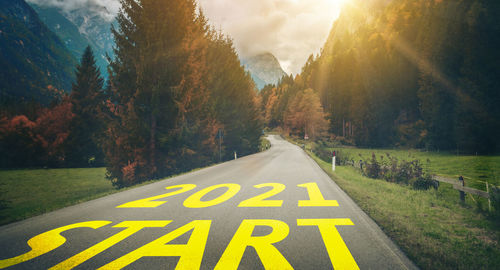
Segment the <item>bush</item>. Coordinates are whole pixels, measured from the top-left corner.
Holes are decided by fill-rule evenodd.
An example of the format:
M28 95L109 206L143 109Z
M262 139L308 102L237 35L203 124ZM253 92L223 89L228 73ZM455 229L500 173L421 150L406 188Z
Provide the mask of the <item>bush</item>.
M336 153L336 165L354 165L354 161L349 154L343 151L339 150L337 150Z
M319 144L315 144L312 149L313 153L322 160L326 162L332 162L332 152L335 151L336 153L336 165L351 165L355 162L354 161L349 155L341 150L330 150L331 148L330 149L326 147L329 143L320 142Z
M439 186L439 182L435 180L433 180L431 175L425 174L427 175L425 175L421 177L412 179L411 182L412 185L414 189L419 190L427 190L431 188L432 187L437 190Z
M373 152L370 160L365 162L365 166L362 170L362 173L369 178L380 179L390 182L410 185L415 189L422 190L426 190L432 187L437 189L440 183L434 180L433 180L431 175L424 173L421 161L416 159L411 161L401 160L401 161L387 153L386 156L387 157L384 161L384 156L381 156L379 161Z
M312 150L319 158L326 162L331 162L332 158L332 152L325 148L317 146L314 146Z
M381 167L379 163L376 158L375 154L373 153L372 152L372 157L370 161L366 163L365 169L364 172L367 177L374 178L374 179L381 178L382 174L381 173Z

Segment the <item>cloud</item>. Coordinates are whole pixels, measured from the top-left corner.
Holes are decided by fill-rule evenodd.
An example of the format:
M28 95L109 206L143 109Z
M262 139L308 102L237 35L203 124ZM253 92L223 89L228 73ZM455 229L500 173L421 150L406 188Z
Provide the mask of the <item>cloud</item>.
M247 57L264 52L271 52L276 56L287 73L299 73L310 54L319 52L326 39L334 21L338 16L342 0L337 0L198 0L201 6L213 26L232 37L238 52L242 57Z
M27 2L36 4L40 6L53 7L57 7L68 13L75 10L79 9L84 8L95 14L100 16L108 21L112 21L120 9L120 4L118 0L26 0Z
M276 56L287 73L298 74L310 54L317 54L325 42L334 21L338 16L342 0L197 0L213 26L232 37L238 52L242 57L247 57L264 52L270 52ZM120 5L118 0L26 0L30 2L46 6L56 6L68 12L77 9L87 7L107 20L111 20L119 10Z

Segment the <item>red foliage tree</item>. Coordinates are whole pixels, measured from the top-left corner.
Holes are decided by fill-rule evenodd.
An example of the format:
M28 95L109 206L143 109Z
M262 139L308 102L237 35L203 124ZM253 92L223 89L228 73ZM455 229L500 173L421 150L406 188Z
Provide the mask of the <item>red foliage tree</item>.
M66 152L70 151L65 144L69 131L69 126L73 117L71 110L71 104L66 96L62 102L50 108L39 109L37 118L33 121L24 115L18 115L11 118L3 117L0 121L0 148L4 154L2 155L0 167L5 167L9 168L18 167L51 166L64 166Z
M33 130L36 134L37 138L42 144L45 154L44 160L48 166L64 166L67 152L72 150L71 149L67 149L66 142L69 135L70 125L74 115L72 111L72 104L66 96L61 103L51 108L43 109L36 120L36 124Z
M0 148L2 153L1 158L1 167L8 167L6 168L33 166L37 165L40 161L43 151L42 143L34 131L36 123L30 120L25 115L19 115L11 118L3 117L5 118L0 119Z

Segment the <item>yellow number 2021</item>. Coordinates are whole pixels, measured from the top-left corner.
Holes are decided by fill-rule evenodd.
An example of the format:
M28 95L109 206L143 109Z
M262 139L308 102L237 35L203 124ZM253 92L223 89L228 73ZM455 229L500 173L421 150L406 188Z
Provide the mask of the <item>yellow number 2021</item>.
M255 188L272 187L272 189L264 193L251 198L241 202L237 207L281 207L283 203L283 200L264 200L276 195L283 191L286 188L284 184L274 183L264 183L262 184L254 185Z
M143 199L137 200L130 202L117 206L117 208L152 208L157 207L167 202L168 201L154 201L156 200L172 196L186 192L193 189L197 186L193 184L183 184L181 185L177 185L166 187L164 188L168 190L173 189L179 189L174 191L159 195Z
M335 200L325 200L317 184L317 183L312 182L314 183L310 183L300 184L296 186L306 188L309 196L309 200L299 200L298 205L300 207L312 207L333 206L339 206L338 202Z

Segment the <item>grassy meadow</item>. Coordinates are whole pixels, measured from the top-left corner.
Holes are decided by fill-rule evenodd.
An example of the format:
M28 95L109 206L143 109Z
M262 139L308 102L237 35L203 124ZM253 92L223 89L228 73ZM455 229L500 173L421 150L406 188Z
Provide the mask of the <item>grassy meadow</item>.
M106 168L78 168L76 169L36 169L8 170L0 171L0 187L1 195L0 199L4 201L6 209L0 209L0 224L4 224L20 220L71 205L97 198L117 191L105 176Z
M379 160L381 156L386 156L387 153L392 156L396 157L401 160L408 160L419 159L422 163L424 169L431 173L436 175L445 176L456 179L461 175L465 178L466 185L482 190L486 190L485 181L500 187L500 156L489 156L457 155L447 152L425 152L417 150L372 149L344 148L336 148L336 150L348 155L355 160L361 159L366 160L371 159L373 152Z

